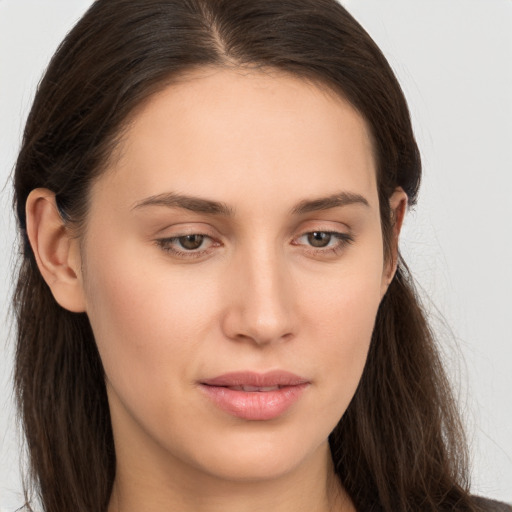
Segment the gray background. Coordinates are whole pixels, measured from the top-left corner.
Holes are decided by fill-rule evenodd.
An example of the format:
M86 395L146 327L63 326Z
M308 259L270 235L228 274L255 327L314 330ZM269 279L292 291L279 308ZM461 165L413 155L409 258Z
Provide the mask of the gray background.
M418 207L408 215L401 248L417 280L438 334L467 425L473 464L473 492L512 502L512 325L512 71L512 0L347 0L343 2L380 45L398 75L408 99L424 163L425 175ZM10 208L11 197L9 179L25 118L42 71L62 38L92 0L0 0L0 257L0 459L0 510L13 510L20 503L19 452L11 386L12 335L8 309L12 278L14 223Z

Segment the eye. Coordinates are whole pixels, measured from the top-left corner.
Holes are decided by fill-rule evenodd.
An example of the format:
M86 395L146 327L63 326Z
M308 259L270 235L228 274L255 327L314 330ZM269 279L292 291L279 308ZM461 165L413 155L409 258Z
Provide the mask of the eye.
M186 258L203 256L213 248L220 245L209 236L204 234L194 233L172 237L159 239L155 241L158 246L167 252L178 257Z
M347 233L331 231L313 231L302 234L291 243L294 245L304 246L308 252L315 254L336 254L343 250L346 246L354 241L353 236Z

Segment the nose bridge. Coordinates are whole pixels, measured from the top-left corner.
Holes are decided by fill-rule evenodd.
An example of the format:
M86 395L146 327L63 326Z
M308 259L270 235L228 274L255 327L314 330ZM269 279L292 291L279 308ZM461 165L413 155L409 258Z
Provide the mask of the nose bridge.
M253 244L240 254L233 266L234 288L228 316L228 331L231 337L242 338L249 338L259 344L266 344L289 337L294 332L291 281L286 266L283 253L271 242Z

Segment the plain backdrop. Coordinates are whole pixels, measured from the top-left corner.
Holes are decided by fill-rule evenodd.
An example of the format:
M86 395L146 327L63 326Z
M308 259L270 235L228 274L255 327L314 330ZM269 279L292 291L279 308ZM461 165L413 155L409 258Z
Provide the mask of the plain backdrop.
M438 336L467 424L473 464L473 492L512 502L512 102L512 0L347 0L343 2L380 45L398 76L407 97L424 163L424 180L417 207L408 216L400 247L417 281ZM9 177L16 157L23 125L38 81L48 61L66 32L86 9L92 0L0 0L0 315L0 510L11 511L21 504L20 453L11 389L13 340L9 310L14 256L15 225L11 209L11 186Z

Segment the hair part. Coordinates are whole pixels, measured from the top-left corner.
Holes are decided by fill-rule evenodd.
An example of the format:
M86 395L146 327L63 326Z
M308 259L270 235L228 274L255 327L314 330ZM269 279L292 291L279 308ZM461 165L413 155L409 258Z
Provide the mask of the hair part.
M25 430L33 479L46 512L99 512L107 509L114 479L116 460L103 370L87 315L72 313L58 306L40 274L26 234L25 202L30 191L41 186L52 190L64 221L79 233L86 223L90 186L109 166L132 116L149 97L198 68L223 67L278 70L326 86L350 102L365 119L373 138L385 254L390 254L393 225L388 201L396 187L403 187L412 205L416 201L421 175L421 163L403 93L387 61L370 37L341 5L331 0L97 0L61 44L40 84L27 122L15 173L15 207L22 239L22 254L14 305L18 324L15 381L19 411ZM379 308L366 368L354 398L329 440L337 475L359 510L401 511L476 510L467 491L464 442L455 406L434 342L403 261Z

